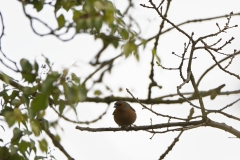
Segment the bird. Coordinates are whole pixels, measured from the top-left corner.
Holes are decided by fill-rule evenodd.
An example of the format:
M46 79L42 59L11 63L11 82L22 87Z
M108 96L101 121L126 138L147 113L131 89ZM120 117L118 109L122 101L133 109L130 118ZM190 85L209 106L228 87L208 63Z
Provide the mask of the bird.
M114 110L113 114L114 118L114 120L119 126L124 127L128 127L132 125L135 121L137 117L135 110L126 102L124 101L117 101L114 105L115 110Z

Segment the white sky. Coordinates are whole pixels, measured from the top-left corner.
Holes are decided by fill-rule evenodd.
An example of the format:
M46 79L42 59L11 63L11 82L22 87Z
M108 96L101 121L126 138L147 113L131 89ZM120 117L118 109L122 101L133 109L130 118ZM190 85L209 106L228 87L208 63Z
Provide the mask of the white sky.
M36 59L40 62L42 61L41 54L46 55L54 65L54 69L60 70L70 67L73 63L77 62L78 67L71 68L71 71L82 77L85 77L94 70L87 64L102 45L100 41L93 41L92 36L80 35L76 37L71 41L64 43L51 36L44 37L40 37L34 34L30 27L29 22L23 14L20 3L14 0L0 0L0 10L4 17L5 33L6 34L2 40L2 47L7 56L13 60L18 61L22 58L26 58L32 61ZM155 135L152 140L149 139L152 135L145 132L105 132L99 133L83 132L75 129L76 124L71 124L61 121L64 132L59 129L60 135L63 137L61 142L70 155L77 160L93 160L98 159L113 160L135 160L158 159L161 154L166 150L178 133L171 133ZM240 141L235 138L228 138L233 136L223 131L207 127L204 127L184 132L177 144L165 159L170 160L180 159L191 160L214 159L223 160L227 159L236 160L240 160ZM130 89L134 96L141 98L146 98L147 94L147 88L151 55L151 45L145 50L140 53L140 62L137 62L132 56L128 59L122 58L116 62L117 67L103 79L106 84L113 88L113 92L105 91L104 86L98 85L94 89L102 89L106 96L113 94L115 96L129 96L124 89L122 93L118 93L118 87ZM203 18L227 14L231 12L238 13L240 12L239 8L240 2L237 0L226 1L222 0L202 1L180 0L182 1L173 1L170 7L169 19L176 24L190 19ZM181 60L170 53L174 52L181 56L183 49L183 44L188 40L177 31L173 31L160 38L158 53L161 59L162 63L165 67L177 67ZM148 9L143 8L138 5L142 3L148 4L148 1L140 0L134 1L135 9L130 12L139 22L142 27L144 36L149 37L158 31L159 24L160 20L156 13ZM176 93L176 88L181 82L178 71L173 71L163 70L157 67L155 73L157 82L164 87L161 89L154 89L152 94L156 97L172 93ZM239 80L226 74L216 68L200 83L200 90L206 90L217 87L222 84L226 84L225 90L236 90L240 88ZM226 19L221 19L202 23L197 23L182 27L189 34L194 31L194 38L217 31L216 21L222 26L226 23ZM78 105L79 117L80 120L90 120L97 117L107 106L103 104L84 103ZM205 52L201 51L196 54L197 58L194 62L193 72L197 80L205 69L209 67L214 63L210 56ZM166 123L167 119L159 118L141 109L140 104L134 103L131 105L136 109L137 117L136 125L150 125L150 118L153 118L153 124L162 123ZM177 115L181 117L187 117L190 106L185 102L184 104L155 106L156 110L162 113ZM213 109L222 107L237 99L239 95L228 97L218 97L212 102L209 97L204 99L206 108ZM223 42L227 41L230 37L234 36L236 38L226 51L230 53L235 49L239 50L240 38L240 27L228 31L228 34L222 34ZM113 111L112 104L107 115L100 121L89 126L92 127L115 127L117 126L113 120L112 113ZM220 122L224 122L240 130L239 124L235 121L229 120L224 117L212 115L211 118ZM57 24L52 22L51 12L48 8L41 13L41 17L53 26ZM240 74L240 58L236 56L230 69L237 74ZM112 47L106 50L105 57L110 57L118 55L120 51L115 51ZM52 151L57 160L66 158L57 149ZM231 110L236 116L240 116L239 102ZM240 24L240 16L231 18L231 25ZM116 6L123 8L127 1L115 0ZM12 133L9 131L3 132L0 128L0 134L7 138ZM189 83L182 91L193 91ZM49 114L46 116L50 120L56 118ZM69 117L74 119L74 114L68 112ZM44 32L45 30L39 25L39 31ZM6 71L13 76L17 77L13 72ZM1 70L6 70L2 65L0 65ZM52 144L49 148L53 149L55 148ZM34 12L29 7L29 11ZM223 58L219 55L218 59Z

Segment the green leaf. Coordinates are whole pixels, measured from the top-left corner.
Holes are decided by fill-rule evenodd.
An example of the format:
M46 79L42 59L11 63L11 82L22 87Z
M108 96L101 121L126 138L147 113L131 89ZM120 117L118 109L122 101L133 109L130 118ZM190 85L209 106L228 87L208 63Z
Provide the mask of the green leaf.
M103 93L99 90L95 90L94 93L94 95L99 96Z
M76 92L73 87L69 87L66 83L63 85L64 89L64 94L68 102L72 104L72 103L76 103L76 97L75 99L76 95Z
M31 103L31 107L33 110L33 111L37 113L38 112L42 110L45 110L48 106L48 96L47 94L39 93L38 93L36 97L36 98L33 99Z
M44 139L40 140L42 141L37 141L39 142L39 146L42 152L47 152L48 150L48 144L46 140Z
M52 72L52 73L47 75L47 77L42 84L42 88L41 89L42 93L46 94L50 94L52 91L54 87L53 84L60 76L57 72Z
M61 138L59 135L55 135L55 139L59 142L60 142Z
M80 78L78 77L73 73L72 72L71 77L74 82L79 84L80 82Z
M18 142L23 135L22 133L23 133L20 129L15 127L13 130L13 137L11 139L11 143L14 144L18 144Z
M43 130L45 130L45 131L49 129L49 123L46 119L42 118L39 118L38 120Z
M58 29L62 29L60 28L64 27L66 21L65 20L64 16L61 14L57 19L58 25Z
M19 100L17 99L12 99L11 104L12 105L17 108L18 107L23 103Z
M1 95L6 103L7 102L8 102L10 97L9 96L7 93L8 90L4 89L1 93Z
M25 103L27 107L29 107L29 103L30 99L29 101L29 96L25 94L24 94L19 98L21 99L23 103Z
M152 54L155 55L156 55L156 49L154 47L152 50Z
M14 99L15 97L19 95L19 91L15 90L14 89L9 97L10 99Z
M8 160L25 160L25 158L21 156L17 153L13 155L11 155L11 158L10 156Z
M27 149L29 146L30 145L29 142L27 142L23 140L18 144L19 148L19 151L24 155L27 150Z
M59 113L62 114L64 109L65 109L65 102L62 100L60 100L59 103Z
M86 99L87 95L87 90L84 85L78 85L77 89L79 93L78 95L79 95L78 99L81 103L82 102Z
M125 40L129 38L129 34L127 30L125 29L120 29L120 33L121 37Z
M16 120L16 118L13 113L14 112L10 111L6 110L6 112L5 110L3 114L5 118L5 119L8 124L9 127L13 126Z
M13 145L10 145L9 147L11 154L12 155L13 155L17 154L18 148Z
M39 122L40 121L35 120L31 120L30 123L32 130L35 136L39 136L42 130L41 126Z
M99 32L102 27L103 21L102 17L97 17L93 19L94 26L97 31Z
M23 135L28 135L28 136L32 134L33 133L28 130L24 129L23 133L25 134Z
M7 112L12 112L13 110L11 107L7 106L5 106L4 109L2 109L0 113L3 115Z
M22 113L19 108L14 108L13 112L14 116L18 122L21 122L22 120Z
M29 119L32 120L35 118L36 114L36 113L30 106L28 109L27 107Z
M35 156L34 160L38 160L41 159L42 160L47 158L48 157L40 156Z
M22 71L27 73L31 73L32 69L32 65L30 63L27 59L21 59L20 62L21 68L22 66Z
M124 45L123 46L123 54L127 57L133 53L136 53L137 51L137 47L135 43L134 44L133 40L130 41Z
M152 50L153 57L154 55L157 59L157 62L160 62L160 57L157 55L156 50L154 47Z
M35 73L38 73L39 67L38 63L35 61L34 64Z
M33 3L34 7L38 12L42 10L44 2L44 0L33 0Z
M30 147L29 145L31 151L32 149L36 154L36 148L34 140L30 139Z
M54 6L54 12L56 15L56 12L60 9L62 5L60 0L56 1L56 2Z
M30 83L33 83L35 81L37 74L35 73L34 75L32 72L33 68L29 61L26 59L21 59L20 62L20 64L22 68L22 72L21 72L23 79L26 79L24 80Z
M62 7L67 11L74 6L75 2L75 1L64 0L60 2L62 2Z
M9 149L6 147L0 147L0 159L3 160L7 160L10 156Z
M24 94L28 96L33 95L36 90L36 88L26 87L28 86L24 87L22 91L23 91Z
M31 83L33 83L35 80L36 79L36 75L31 73L23 73L22 71L22 76L25 81Z

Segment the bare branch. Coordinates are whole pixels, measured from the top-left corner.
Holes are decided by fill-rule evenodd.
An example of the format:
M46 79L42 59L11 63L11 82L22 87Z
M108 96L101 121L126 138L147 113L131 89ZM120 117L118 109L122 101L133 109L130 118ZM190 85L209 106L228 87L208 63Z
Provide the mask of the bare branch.
M172 143L167 149L160 157L159 160L163 160L166 156L173 148L179 140L179 139L182 134L184 130L182 130L174 140Z
M189 126L199 125L205 122L202 120L198 120L200 121L181 122L177 122L167 123L151 125L139 126L131 126L127 128L110 128L92 128L86 127L76 126L76 130L77 129L81 131L98 132L110 132L127 131L137 131L144 130L159 129L169 127L171 127L184 126L182 127Z
M132 97L134 99L144 108L142 109L146 109L158 116L167 117L168 118L181 120L186 121L186 119L176 117L167 115L165 115L158 113L147 107L142 103L141 104L141 100L140 102L137 97L136 99L131 92L127 89L126 88L127 91Z
M212 120L208 119L206 123L206 126L209 126L223 130L230 133L234 135L238 138L240 138L240 132L232 127L227 125L228 124L216 122Z
M236 56L240 54L240 51L235 52L232 56L227 57L224 58L216 63L210 67L202 74L197 82L197 86L199 86L200 83L204 76L216 66L218 65L216 64L219 64L232 57L233 56Z

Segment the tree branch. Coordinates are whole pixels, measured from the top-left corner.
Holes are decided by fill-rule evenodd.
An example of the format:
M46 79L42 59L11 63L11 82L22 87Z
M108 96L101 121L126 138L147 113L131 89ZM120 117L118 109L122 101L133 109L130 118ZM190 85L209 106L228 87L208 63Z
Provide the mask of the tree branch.
M152 125L138 126L131 126L127 128L110 128L112 127L106 128L92 128L86 127L76 126L76 130L77 129L81 131L98 132L109 132L114 131L112 132L123 131L137 131L144 130L155 129L159 129L169 127L176 127L181 126L185 127L186 126L199 125L205 122L202 120L198 120L200 121L181 122L175 122L159 124Z

